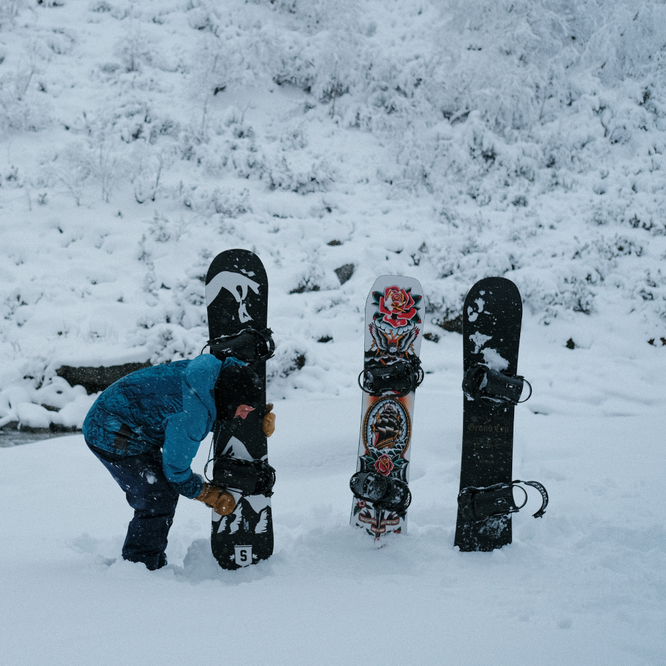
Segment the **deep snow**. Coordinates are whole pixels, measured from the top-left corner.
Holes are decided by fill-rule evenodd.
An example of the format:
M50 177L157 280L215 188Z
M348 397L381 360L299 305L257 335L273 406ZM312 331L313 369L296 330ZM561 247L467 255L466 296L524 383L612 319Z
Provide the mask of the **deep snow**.
M664 455L661 437L666 418L535 415L525 410L517 420L516 475L541 479L549 488L552 503L543 519L532 519L526 508L514 518L514 544L494 553L460 553L452 548L459 467L460 401L452 385L449 390L423 390L418 396L413 451L409 534L377 549L369 537L348 527L351 502L346 482L354 465L359 400L352 398L287 400L279 404L279 429L271 440L271 460L280 473L274 499L276 550L272 559L246 570L222 571L209 552L209 514L198 503L182 501L170 536L168 568L155 573L117 559L130 511L113 481L76 435L2 450L1 490L3 547L0 565L2 624L1 658L6 664L178 664L213 659L242 664L346 663L385 664L464 663L474 665L534 660L549 666L565 664L661 665L666 655L665 623L666 559L662 504Z
M153 573L118 559L130 510L111 478L87 450L79 433L0 449L0 659L3 664L180 664L213 659L240 664L427 664L432 663L657 666L666 663L666 536L663 513L666 321L665 79L663 62L666 7L660 2L585 2L261 0L7 1L0 2L0 426L79 428L93 397L55 375L60 366L172 360L197 355L207 339L202 277L214 254L232 247L252 248L265 262L271 285L269 319L279 350L269 364L269 396L276 404L278 428L268 447L279 476L273 500L276 550L271 560L238 572L221 571L209 553L209 512L198 503L181 500L170 538L167 569ZM533 520L537 497L514 520L514 544L493 553L458 553L453 547L462 419L460 335L447 330L471 284L490 274L514 279L526 303L519 368L535 388L532 399L517 409L514 477L543 481L552 499L545 517ZM380 274L409 274L423 283L427 310L422 357L427 376L416 395L408 534L378 547L348 525L359 428L364 301L374 279ZM206 440L194 465L201 472L209 448ZM351 266L354 273L342 284L335 269Z

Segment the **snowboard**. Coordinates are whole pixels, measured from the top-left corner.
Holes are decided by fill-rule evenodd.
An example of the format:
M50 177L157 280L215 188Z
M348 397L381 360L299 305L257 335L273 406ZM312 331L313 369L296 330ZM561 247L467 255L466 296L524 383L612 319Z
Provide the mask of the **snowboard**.
M527 499L527 492L520 486L524 494L524 504L517 506L513 492L517 484L523 483L537 488L542 495L544 505L535 516L543 515L547 501L545 490L538 482L512 481L514 411L528 382L517 374L522 312L522 300L517 287L507 278L491 277L477 282L466 296L463 311L463 388L464 394L462 455L455 542L461 551L489 551L512 543L511 514L523 506Z
M267 440L262 428L263 412L257 409L248 414L246 418L224 422L216 421L213 427L213 468L211 482L227 488L237 500L236 508L230 515L223 517L213 511L212 518L211 543L213 554L222 568L235 569L253 564L270 557L273 551L273 530L270 494L244 494L234 489L229 481L230 463L238 476L238 470L254 474L256 468L271 469L267 463ZM263 386L262 404L265 404L266 360L272 355L273 345L270 331L267 327L268 279L262 262L253 252L234 248L217 255L210 265L205 282L205 294L210 339L208 343L211 353L222 360L232 356L247 363L259 376Z
M356 474L351 477L350 486L354 495L351 517L351 524L364 530L376 539L391 533L405 533L407 525L407 508L412 498L408 487L410 450L415 392L423 377L419 356L423 333L421 324L422 302L421 284L414 278L398 276L382 276L375 281L366 300L364 342L364 367L359 377L359 384L363 390L361 427Z

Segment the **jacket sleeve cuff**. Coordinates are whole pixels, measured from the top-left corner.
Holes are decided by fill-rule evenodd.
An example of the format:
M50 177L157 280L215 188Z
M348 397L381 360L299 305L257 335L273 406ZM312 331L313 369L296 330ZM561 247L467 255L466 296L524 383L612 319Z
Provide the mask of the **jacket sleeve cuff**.
M202 491L204 482L201 476L193 473L187 481L180 483L170 483L178 493L188 498L193 499L197 497Z

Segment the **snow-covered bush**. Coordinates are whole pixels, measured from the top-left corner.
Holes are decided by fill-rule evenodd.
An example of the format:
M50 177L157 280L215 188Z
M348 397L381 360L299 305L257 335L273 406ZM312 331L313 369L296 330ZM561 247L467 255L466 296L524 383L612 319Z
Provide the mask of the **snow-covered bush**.
M202 279L214 254L234 246L259 252L270 274L278 352L269 372L274 390L322 384L323 372L333 372L343 386L349 370L335 361L361 332L361 310L367 289L378 274L411 274L422 280L431 340L460 328L460 308L471 283L488 275L505 275L518 283L528 312L541 324L632 317L641 343L662 340L666 315L666 189L665 8L659 0L555 0L407 0L313 0L190 0L182 2L108 0L51 7L12 2L0 14L0 124L6 161L0 163L0 203L4 216L0 297L1 388L19 386L36 406L38 385L48 386L60 357L70 362L129 354L140 362L184 358L198 353L207 339ZM0 421L14 408L0 400ZM30 369L19 368L18 357L32 358ZM60 413L44 408L54 424Z

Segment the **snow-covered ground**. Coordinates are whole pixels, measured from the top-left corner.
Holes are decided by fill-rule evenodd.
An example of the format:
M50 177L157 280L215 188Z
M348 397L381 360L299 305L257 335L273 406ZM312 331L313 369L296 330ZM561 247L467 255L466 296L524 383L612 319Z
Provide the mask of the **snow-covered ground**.
M387 0L227 0L0 0L0 427L77 429L94 398L55 374L62 365L107 365L194 357L207 341L202 278L214 254L234 246L255 250L266 264L271 286L269 320L279 349L269 364L269 397L275 402L279 428L270 442L270 459L279 474L273 505L277 548L271 560L238 572L221 571L209 553L209 513L198 503L182 500L170 538L168 568L154 573L118 559L130 511L112 479L87 450L79 433L0 450L0 661L4 664L180 664L213 658L240 664L508 664L531 660L546 664L663 665L666 661L666 532L663 510L666 343L666 133L665 6L662 2ZM470 286L487 275L504 275L518 284L526 304L519 369L535 387L532 399L517 409L514 477L543 481L552 499L544 519L531 519L530 505L514 518L514 544L494 553L458 553L453 546L462 416L460 335L449 329ZM409 274L423 283L427 313L422 358L427 377L417 393L411 469L410 532L378 549L366 535L348 527L361 401L356 381L362 359L363 309L367 291L378 274ZM194 465L201 472L209 449L207 440Z
M351 499L347 484L353 470L360 401L350 397L333 399L293 398L279 404L279 429L271 440L271 460L279 472L274 501L276 548L273 558L248 569L230 572L220 569L209 550L209 513L198 503L182 500L171 533L167 568L153 573L118 558L130 512L113 480L88 452L80 435L1 450L0 489L2 544L0 559L1 663L33 665L179 664L214 659L251 666L306 663L329 664L508 664L532 660L548 666L602 664L659 666L665 659L666 532L663 519L664 416L535 415L524 409L517 421L516 475L542 480L551 492L551 504L543 519L534 519L525 511L539 507L536 500L514 518L514 544L492 553L460 553L453 546L459 467L461 401L452 389L424 390L417 397L409 534L377 549L370 537L348 526Z

